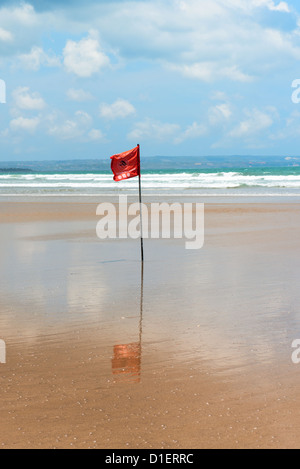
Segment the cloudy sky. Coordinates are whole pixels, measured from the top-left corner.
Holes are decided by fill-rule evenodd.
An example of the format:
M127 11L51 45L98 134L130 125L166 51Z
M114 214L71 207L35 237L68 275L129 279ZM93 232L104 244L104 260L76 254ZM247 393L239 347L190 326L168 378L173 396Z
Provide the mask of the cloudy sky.
M0 77L6 84L6 104L0 104L0 160L20 160L88 158L101 158L131 148L140 142L144 156L159 155L300 155L300 149L300 67L300 5L297 1L259 0L89 0L84 2L77 0L58 1L54 0L0 0ZM4 88L0 86L0 99Z

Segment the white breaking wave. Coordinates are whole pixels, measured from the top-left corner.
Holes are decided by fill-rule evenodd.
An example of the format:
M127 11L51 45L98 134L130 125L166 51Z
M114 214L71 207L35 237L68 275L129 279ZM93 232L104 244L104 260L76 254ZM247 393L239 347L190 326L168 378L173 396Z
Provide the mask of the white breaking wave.
M190 173L186 172L176 173L148 173L142 175L142 185L144 191L179 192L184 191L198 192L204 190L216 190L239 189L243 190L257 188L266 191L270 189L285 189L300 190L300 174L278 175L266 174L262 174L249 175L238 172L225 172L203 173ZM15 193L45 193L82 192L86 191L90 193L99 192L114 192L126 190L130 192L136 190L138 182L136 178L120 182L113 181L112 174L80 174L0 174L0 194L4 192Z

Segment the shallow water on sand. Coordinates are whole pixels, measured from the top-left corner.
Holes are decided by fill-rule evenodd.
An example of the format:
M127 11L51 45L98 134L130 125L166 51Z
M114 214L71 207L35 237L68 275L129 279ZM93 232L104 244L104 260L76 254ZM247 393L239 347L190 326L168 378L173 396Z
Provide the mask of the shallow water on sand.
M299 247L300 214L297 206L256 208L252 206L224 208L212 206L206 212L206 240L204 248L198 251L185 251L183 241L145 241L146 262L141 272L138 241L98 241L95 231L96 219L67 222L48 221L3 224L1 231L0 337L7 344L7 364L0 366L1 398L0 444L6 447L198 448L203 447L259 447L297 446L298 440L295 429L299 423L297 387L300 383L298 367L291 363L291 342L300 336Z

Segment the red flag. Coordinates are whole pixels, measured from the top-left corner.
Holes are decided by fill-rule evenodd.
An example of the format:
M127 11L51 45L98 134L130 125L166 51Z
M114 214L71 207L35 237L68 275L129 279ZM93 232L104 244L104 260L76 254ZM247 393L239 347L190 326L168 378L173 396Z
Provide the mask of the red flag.
M114 175L114 180L120 182L120 181L139 176L140 174L140 162L139 145L133 149L123 153L115 155L111 157L111 168Z

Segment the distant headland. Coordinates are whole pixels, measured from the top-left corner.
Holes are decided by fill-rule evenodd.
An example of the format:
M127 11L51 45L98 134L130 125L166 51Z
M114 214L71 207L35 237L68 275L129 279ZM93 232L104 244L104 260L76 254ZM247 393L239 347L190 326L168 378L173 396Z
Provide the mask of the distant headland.
M143 169L148 171L155 170L205 170L239 168L249 169L258 168L265 168L300 167L300 156L280 155L282 156L263 156L241 155L232 155L230 156L154 156L142 157L142 163ZM14 161L13 163L5 161L0 162L0 173L37 173L60 172L64 173L83 172L106 172L110 173L110 158L99 157L99 159L69 160L37 161Z

